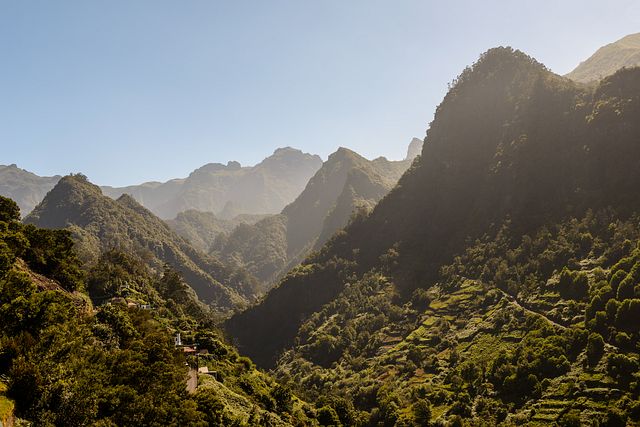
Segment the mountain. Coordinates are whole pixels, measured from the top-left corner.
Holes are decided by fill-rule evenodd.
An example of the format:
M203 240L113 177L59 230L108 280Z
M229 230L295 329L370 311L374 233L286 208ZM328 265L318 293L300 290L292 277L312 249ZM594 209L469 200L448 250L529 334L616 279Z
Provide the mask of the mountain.
M196 250L174 232L161 220L126 194L115 200L103 195L99 188L80 175L72 175L62 178L37 207L25 218L25 222L49 229L66 228L72 232L79 252L86 264L95 263L104 252L114 249L130 254L135 254L154 270L161 271L165 264L172 266L183 274L186 281L195 291L201 300L219 310L229 310L245 303L253 297L255 285L252 278L238 270L228 268L218 260Z
M217 236L223 233L229 233L240 224L254 224L270 215L258 215L244 214L238 215L230 219L222 219L210 212L202 212L194 210L188 210L178 214L175 219L165 221L176 233L185 239L200 251L207 252L210 250L210 244L215 240Z
M226 330L242 351L262 366L272 369L307 399L327 399L335 395L351 403L367 425L425 425L431 419L462 425L576 425L594 421L608 426L640 421L637 391L640 306L639 270L640 158L640 69L621 69L592 88L552 73L534 59L509 48L495 48L486 53L458 77L436 111L419 158L368 216L363 213L290 272L256 305L226 321Z
M102 187L104 194L116 199L123 194L129 194L144 206L163 219L172 219L180 212L191 210L211 212L224 219L230 219L240 214L275 214L298 196L311 176L318 170L322 163L320 156L308 154L289 147L276 149L274 153L255 166L243 167L237 162L230 162L226 165L215 163L205 165L192 172L187 178L170 180L164 183L152 182L120 188Z
M346 226L353 214L360 209L369 210L388 193L411 163L412 157L402 161L390 161L382 157L373 160L369 160L346 148L339 148L336 152L330 155L328 159L310 180L302 193L278 215L265 219L254 224L243 224L237 227L229 234L219 236L212 245L212 250L215 255L248 270L266 285L273 281L291 265L298 263L312 251L320 248L336 232ZM416 142L412 142L412 147L416 148Z
M14 164L7 166L0 165L0 195L13 199L17 202L23 215L27 214L43 199L46 194L59 180L61 176L45 177L41 177L30 172L19 168Z
M411 141L409 145L407 150L407 154L404 160L408 160L413 161L417 156L421 154L423 145L423 140L414 137Z
M598 80L613 74L618 70L624 67L635 67L640 66L640 33L628 35L617 41L602 47L586 60L578 65L575 69L565 76L575 81L586 83Z
M84 275L70 233L65 230L42 229L20 223L19 209L12 200L0 196L0 419L4 425L45 425L68 426L95 425L177 425L196 426L267 425L271 426L316 425L322 420L323 409L302 401L268 375L257 370L249 359L239 356L212 325L205 311L193 312L188 290L177 273L168 269L158 278L130 254L111 251ZM87 294L98 285L104 289L116 284L125 284L151 293L130 296L124 301L111 300L108 304L96 304ZM130 298L147 297L145 305L134 304ZM158 292L145 286L155 281ZM199 345L197 355L192 355L194 343ZM62 178L63 185L70 185L69 178Z

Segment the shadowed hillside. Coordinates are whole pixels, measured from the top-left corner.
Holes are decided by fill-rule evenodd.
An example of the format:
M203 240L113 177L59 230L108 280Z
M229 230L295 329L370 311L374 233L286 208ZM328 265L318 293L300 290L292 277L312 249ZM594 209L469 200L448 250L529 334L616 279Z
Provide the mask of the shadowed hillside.
M420 157L371 213L358 216L322 248L289 273L259 304L230 319L225 326L242 350L263 366L276 367L282 378L289 378L312 398L338 393L369 414L369 425L393 424L406 415L397 408L437 405L442 419L473 418L495 423L506 418L517 426L530 421L551 423L577 416L589 419L587 411L580 415L580 396L589 396L599 402L591 415L612 420L630 410L635 388L616 372L620 363L637 373L637 329L617 324L630 339L628 347L619 348L617 332L604 326L635 315L636 289L614 296L617 283L615 263L625 263L623 275L633 284L633 249L638 243L636 214L640 208L637 188L640 183L640 69L620 70L591 90L554 74L528 56L508 48L491 49L459 76L435 113ZM483 341L481 331L501 327L506 335L503 344ZM606 389L602 394L573 394L566 388L581 381L583 389ZM435 358L430 366L398 365L402 359L424 362L432 348ZM613 298L606 319L593 314ZM593 299L612 279L611 290L594 303ZM407 353L408 341L426 354ZM495 353L483 349L504 344L504 351ZM415 339L411 336L423 321L427 324ZM547 415L536 417L543 408Z

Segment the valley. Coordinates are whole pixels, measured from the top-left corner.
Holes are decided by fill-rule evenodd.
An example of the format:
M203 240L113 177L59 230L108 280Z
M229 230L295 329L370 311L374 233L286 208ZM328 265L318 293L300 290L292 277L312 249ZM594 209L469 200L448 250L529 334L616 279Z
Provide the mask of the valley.
M639 426L640 422L640 76L636 33L602 48L564 77L523 52L509 47L490 48L454 79L428 126L425 139L412 138L403 159L368 158L348 148L338 147L325 159L288 146L255 165L208 163L184 178L116 188L95 185L82 173L42 178L15 165L0 167L0 426L48 426L119 425L407 427L414 426Z

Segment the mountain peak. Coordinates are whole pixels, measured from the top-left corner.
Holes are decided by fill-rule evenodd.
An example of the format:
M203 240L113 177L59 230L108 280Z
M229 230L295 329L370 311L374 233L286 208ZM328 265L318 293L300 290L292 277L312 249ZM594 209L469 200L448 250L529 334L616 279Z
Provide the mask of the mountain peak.
M102 195L101 189L96 185L90 182L86 176L80 173L74 174L67 175L61 178L55 186L53 190L61 191L74 190L79 190L84 192L88 192Z
M321 167L319 165L322 161L318 155L313 155L309 153L306 153L299 149L288 146L285 147L281 147L274 150L273 154L265 159L264 159L262 163L275 160L290 160L307 159L319 163L317 168Z
M626 36L612 43L606 45L598 49L594 54L584 61L579 64L575 69L565 76L577 82L585 83L602 79L613 74L618 70L625 67L633 67L640 66L640 33L634 33Z
M405 158L405 160L412 160L416 157L421 154L422 150L423 142L424 141L416 137L413 137L407 149L407 154Z

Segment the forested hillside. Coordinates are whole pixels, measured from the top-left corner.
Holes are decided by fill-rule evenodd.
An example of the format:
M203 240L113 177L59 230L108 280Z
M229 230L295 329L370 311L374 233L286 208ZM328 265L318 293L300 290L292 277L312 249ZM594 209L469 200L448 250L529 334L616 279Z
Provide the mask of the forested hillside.
M83 262L88 265L95 263L104 252L114 249L134 256L156 271L162 271L165 263L180 271L201 300L219 310L229 310L245 304L255 296L256 288L255 279L237 268L230 268L212 256L197 251L153 214L126 194L115 200L103 195L100 188L90 183L81 175L65 176L24 221L48 229L65 228L71 232Z
M215 255L248 270L266 286L302 260L313 250L317 250L337 231L346 226L352 215L359 210L368 211L393 188L402 174L411 164L416 154L416 147L422 143L416 139L409 150L408 157L402 161L390 161L382 157L371 161L346 148L341 148L331 155L316 174L311 178L302 193L278 215L252 224L242 224L226 235L222 234L214 240L211 249Z
M220 234L232 232L236 227L242 224L247 224L251 225L271 215L257 215L244 214L238 215L230 219L223 219L210 212L204 212L193 210L189 210L179 213L174 219L165 221L177 234L181 236L189 242L196 248L204 252L209 252L211 245Z
M178 273L168 268L158 275L131 256L117 251L109 251L88 271L84 269L75 253L70 231L50 230L19 223L20 211L13 201L0 196L0 420L7 425L59 426L106 425L264 426L317 425L323 411L299 400L290 391L256 369L248 358L240 357L213 326L207 309L196 301ZM102 299L89 299L100 294L117 284L126 284L131 292L151 303L152 307L125 304L114 299L106 305ZM196 359L174 345L172 334L182 332L183 340L197 343L207 351ZM193 370L199 366L211 369L215 376L204 376L195 390L186 390L188 366Z
M635 267L637 258L640 166L640 69L622 69L590 89L552 73L530 57L509 48L491 49L458 77L436 112L420 157L370 214L362 213L322 248L289 273L259 304L230 319L225 326L241 350L263 366L275 368L282 379L289 379L307 399L331 399L332 395L354 410L342 411L341 423L349 425L359 420L366 425L424 425L431 417L455 423L520 425L528 423L572 425L595 420L610 426L638 420L637 294Z

